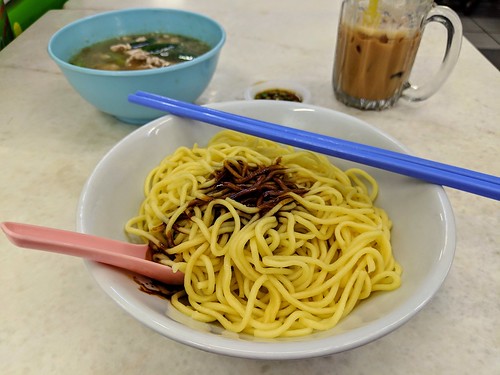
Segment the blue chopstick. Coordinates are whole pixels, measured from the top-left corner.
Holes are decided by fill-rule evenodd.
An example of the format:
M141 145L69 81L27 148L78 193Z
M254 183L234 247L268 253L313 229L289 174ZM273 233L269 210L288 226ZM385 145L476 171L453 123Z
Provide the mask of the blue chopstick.
M494 199L500 200L500 177L495 176L428 160L409 155L306 131L241 116L145 92L139 91L128 96L130 102L165 111L177 116L193 119L259 137L344 159L427 181L435 184L442 185Z

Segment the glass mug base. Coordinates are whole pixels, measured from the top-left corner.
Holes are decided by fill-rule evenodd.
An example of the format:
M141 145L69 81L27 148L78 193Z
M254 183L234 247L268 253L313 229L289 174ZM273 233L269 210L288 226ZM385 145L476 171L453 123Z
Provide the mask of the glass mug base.
M382 110L387 109L393 106L399 99L400 95L396 95L388 99L377 100L373 100L353 97L337 90L334 90L336 99L347 106L356 108L364 110Z

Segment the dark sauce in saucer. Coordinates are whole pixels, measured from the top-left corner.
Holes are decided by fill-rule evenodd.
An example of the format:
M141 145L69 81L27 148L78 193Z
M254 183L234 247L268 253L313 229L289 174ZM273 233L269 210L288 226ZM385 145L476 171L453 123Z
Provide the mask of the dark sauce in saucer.
M259 100L277 100L297 102L302 102L302 98L294 92L289 90L281 89L269 89L260 92L255 95L255 99Z

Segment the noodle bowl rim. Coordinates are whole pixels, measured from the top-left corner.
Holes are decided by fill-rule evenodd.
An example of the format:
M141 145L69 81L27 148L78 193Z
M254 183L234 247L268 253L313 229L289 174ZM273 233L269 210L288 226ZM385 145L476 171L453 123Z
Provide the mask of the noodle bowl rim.
M136 319L162 335L190 346L211 352L244 358L265 359L295 359L322 356L340 352L360 346L375 340L391 332L405 323L424 307L440 287L447 275L453 259L455 246L455 223L450 203L443 188L408 179L404 180L411 188L415 185L429 192L438 208L441 236L443 241L435 256L436 260L421 284L407 300L385 315L377 319L349 330L342 320L332 331L337 333L318 333L295 339L274 339L234 338L235 334L220 335L190 327L168 318L160 312L166 305L164 300L144 294L136 296L137 286L125 272L102 264L86 261L86 265L90 273L98 284L111 298ZM238 101L213 104L209 107L245 114L254 111L263 119L275 120L266 116L276 116L290 124L298 112L309 112L309 116L321 115L350 124L372 139L374 135L393 149L405 152L410 152L396 140L367 123L345 114L307 104L280 102L256 101ZM165 116L139 128L116 144L101 160L85 184L80 198L77 214L77 230L86 233L94 233L89 218L98 208L100 202L95 203L96 193L95 188L106 176L108 164L121 152L131 149L139 137L144 139L153 137L173 126L181 126L188 129L194 122L170 116ZM379 300L391 300L388 296L378 295ZM406 280L403 273L403 284L412 280ZM140 186L143 181L137 181ZM110 235L117 237L116 233Z

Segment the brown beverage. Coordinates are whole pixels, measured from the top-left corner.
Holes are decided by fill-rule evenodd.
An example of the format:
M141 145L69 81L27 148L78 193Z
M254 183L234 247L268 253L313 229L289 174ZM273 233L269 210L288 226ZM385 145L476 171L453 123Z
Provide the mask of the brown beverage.
M388 101L387 106L393 105L392 100L396 100L408 79L418 48L421 38L421 31L398 30L394 31L390 30L376 29L358 25L353 26L342 24L339 29L336 51L336 57L334 71L334 77L337 95L350 96L353 101L360 99L374 101ZM378 106L385 107L383 103Z
M336 98L346 105L362 109L379 110L391 107L400 97L411 103L427 99L439 89L448 77L458 59L462 36L462 27L459 16L449 8L435 5L432 0L343 0L340 14L337 43L333 75L333 85ZM433 21L444 25L447 32L446 50L439 70L426 82L420 86L411 85L408 80L425 27Z

